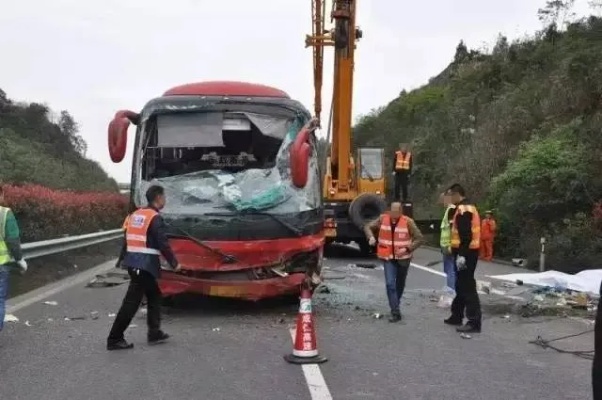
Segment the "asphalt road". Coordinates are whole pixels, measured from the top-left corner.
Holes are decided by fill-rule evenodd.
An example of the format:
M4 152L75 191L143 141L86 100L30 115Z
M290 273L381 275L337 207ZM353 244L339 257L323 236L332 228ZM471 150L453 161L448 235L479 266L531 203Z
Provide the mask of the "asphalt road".
M169 343L150 347L145 342L145 321L143 313L136 316L127 336L137 347L127 352L106 352L105 339L125 290L125 285L108 288L85 288L85 281L106 265L14 299L9 310L20 322L7 323L0 337L0 400L12 400L201 399L281 400L286 399L417 399L427 400L590 399L590 361L540 348L527 342L539 336L552 337L578 333L589 328L583 322L567 319L523 319L486 315L483 333L463 340L453 329L441 324L448 311L438 308L434 292L444 285L438 253L421 249L416 255L403 302L404 321L396 325L374 315L387 312L382 268L367 269L349 265L373 261L358 259L352 249L341 248L328 254L325 267L326 289L314 296L319 351L330 360L318 367L301 367L287 364L281 357L292 350L290 331L299 305L273 303L252 305L217 301L199 301L165 310L163 327L173 338ZM593 335L584 335L558 344L568 349L587 350L593 348ZM483 262L479 269L480 280L491 274L518 272L510 267ZM56 301L57 305L46 305L44 301Z

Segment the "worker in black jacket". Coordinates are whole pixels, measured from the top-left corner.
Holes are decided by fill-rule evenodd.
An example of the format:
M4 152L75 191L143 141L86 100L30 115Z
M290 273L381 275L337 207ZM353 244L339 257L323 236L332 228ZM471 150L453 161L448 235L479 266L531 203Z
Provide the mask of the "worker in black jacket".
M126 229L126 253L120 265L127 270L130 277L130 283L121 307L117 315L107 340L107 350L114 350L129 349L134 346L124 339L124 333L139 308L143 296L147 297L148 307L147 319L148 331L147 339L149 343L153 344L165 341L169 336L160 329L160 312L161 294L157 281L161 270L159 257L161 254L175 271L180 270L180 266L168 242L165 224L159 212L165 206L165 198L164 189L159 186L152 186L145 192L148 203L147 207L140 208L131 214L124 225Z
M477 333L481 331L481 310L475 277L475 273L479 256L480 242L480 231L481 223L479 213L475 205L467 199L464 188L458 184L454 184L448 190L456 210L452 221L451 238L451 248L455 261L457 277L456 282L456 295L452 303L451 310L452 314L444 323L452 325L458 325L457 331L467 333ZM467 324L463 325L465 315L467 319Z
M593 400L602 400L602 283L601 281L600 294L600 301L599 299L595 327L595 351L592 372L593 394Z

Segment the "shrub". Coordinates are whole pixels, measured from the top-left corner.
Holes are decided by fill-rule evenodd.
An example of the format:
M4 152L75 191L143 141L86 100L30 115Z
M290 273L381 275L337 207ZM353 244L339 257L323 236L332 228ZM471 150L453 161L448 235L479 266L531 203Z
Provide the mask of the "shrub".
M21 231L21 241L30 242L60 237L66 235L76 235L119 228L127 212L128 199L119 193L109 192L86 192L58 191L41 186L28 184L21 186L3 185L6 206L10 207L16 215Z

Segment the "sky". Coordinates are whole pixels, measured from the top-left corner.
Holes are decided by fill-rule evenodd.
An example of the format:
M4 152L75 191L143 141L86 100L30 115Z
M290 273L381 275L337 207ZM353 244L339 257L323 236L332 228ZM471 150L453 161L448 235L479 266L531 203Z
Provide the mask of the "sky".
M122 109L140 110L148 100L159 96L170 87L185 83L212 80L239 80L265 84L283 89L309 109L313 109L312 50L304 46L305 35L311 32L311 0L51 0L2 1L0 12L0 86L12 100L46 103L55 111L68 110L79 123L82 136L88 144L88 157L98 161L109 174L120 182L129 181L134 128L130 128L127 156L120 164L111 163L107 147L107 126L116 111ZM469 48L492 47L499 33L506 35L510 40L531 34L542 27L536 13L546 0L427 0L415 1L391 0L358 0L357 23L365 35L357 46L354 88L354 118L391 101L404 89L409 90L421 86L447 66L453 57L457 44L463 39ZM327 49L322 115L328 115L331 83L331 50ZM587 0L576 0L575 11L583 15L587 10Z

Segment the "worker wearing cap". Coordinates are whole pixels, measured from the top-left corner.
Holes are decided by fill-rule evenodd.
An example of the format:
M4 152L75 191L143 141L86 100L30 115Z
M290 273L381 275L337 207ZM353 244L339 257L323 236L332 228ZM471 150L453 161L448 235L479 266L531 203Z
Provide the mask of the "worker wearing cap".
M371 246L377 245L377 257L383 260L387 295L391 312L389 322L397 322L401 320L400 303L405 287L406 279L413 253L424 241L423 236L413 219L403 215L402 204L394 201L389 212L385 213L364 227L365 234ZM378 239L372 233L379 230Z
M496 222L492 215L492 211L489 210L485 212L485 217L481 223L481 244L479 258L486 261L492 261L493 257L493 248L494 240L497 228Z
M602 400L602 283L601 281L600 292L600 299L598 303L597 313L595 325L595 332L594 336L595 346L594 358L592 370L593 394L593 400Z
M23 258L20 241L20 234L18 225L15 217L10 208L2 206L4 203L4 189L0 185L0 331L2 330L6 311L6 299L8 296L9 274L9 266L16 265L22 274L27 271L27 263Z

